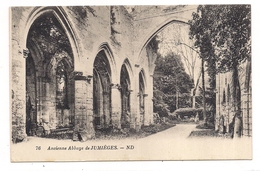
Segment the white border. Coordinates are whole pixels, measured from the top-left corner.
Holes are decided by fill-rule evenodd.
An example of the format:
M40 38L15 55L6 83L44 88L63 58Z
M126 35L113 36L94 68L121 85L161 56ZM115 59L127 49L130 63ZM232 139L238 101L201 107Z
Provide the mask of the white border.
M131 1L113 0L105 1L98 0L92 1L66 0L46 0L42 1L28 0L24 1L14 0L9 1L1 1L0 6L0 13L1 23L0 32L1 36L0 57L0 76L1 80L0 99L0 121L0 164L1 170L24 170L28 171L33 170L49 170L47 171L56 170L54 171L63 170L132 170L200 170L260 170L260 143L259 138L260 134L259 129L260 123L259 112L259 96L260 78L259 74L260 72L258 64L260 64L259 58L260 58L259 36L259 13L260 9L258 8L257 3L253 3L253 1L234 1L234 2L225 0L211 1L196 1L196 4L238 4L247 3L252 5L252 25L253 27L252 32L253 44L252 48L253 52L253 68L252 72L253 78L253 161L182 161L171 161L163 162L159 161L147 162L77 162L41 163L43 162L35 163L10 163L10 146L9 139L10 141L9 116L10 118L9 109L9 40L9 6L39 6L46 5L50 6L57 5L65 6L70 5L147 5L173 5L178 2L172 0L148 1L133 0ZM182 0L181 4L195 4L192 1Z

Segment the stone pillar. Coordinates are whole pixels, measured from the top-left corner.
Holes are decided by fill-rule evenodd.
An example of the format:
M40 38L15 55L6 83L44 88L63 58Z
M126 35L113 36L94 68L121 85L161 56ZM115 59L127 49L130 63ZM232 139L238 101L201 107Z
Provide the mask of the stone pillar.
M150 95L148 95L147 99L147 103L148 117L148 121L147 119L148 123L149 124L153 124L153 103L152 96Z
M136 127L136 108L137 106L134 102L136 101L135 97L134 92L133 90L129 90L130 96L130 128L131 128L135 129Z
M144 101L145 105L144 106L145 110L144 117L144 125L147 126L153 123L153 99L152 101L153 97L153 75L150 75L150 76L147 80L148 83L146 87L146 94L144 94Z
M218 130L219 126L220 112L220 104L221 106L220 101L220 75L219 73L216 77L216 109L215 124L215 130Z
M228 101L226 108L227 118L227 123L226 130L229 134L231 120L230 117L230 105Z
M149 98L148 94L145 94L143 95L144 99L144 119L143 117L144 121L144 125L147 126L149 125L149 121L150 115L149 117L150 113L149 115L149 109L150 105L149 107L150 103L149 102Z
M110 115L110 92L106 91L103 91L103 111L100 111L103 113L102 118L104 115L104 125L106 129L110 124L110 118L111 120Z
M42 122L42 118L41 120L43 112L43 110L42 112L43 108L43 80L42 82L43 78L40 76L38 76L37 81L37 99L36 97L37 103L37 122L40 123Z
M47 124L50 129L56 129L57 124L56 111L56 87L55 83L52 83L49 78L44 78L44 86L43 84L44 92L44 96L42 102L43 106L42 111L42 117L40 118L44 118L44 122Z
M140 106L140 100L139 98L140 94L138 93L139 92L139 87L138 87L138 92L137 91L135 95L136 100L134 104L136 105L136 106L135 110L134 110L136 114L135 117L135 126L137 131L141 128L142 124L141 121ZM139 86L139 83L138 85Z
M114 128L121 128L121 121L120 123L121 115L121 97L120 88L121 88L119 84L111 84L111 107L112 115L111 113L112 124Z
M26 75L25 71L26 67L26 63L25 59L28 55L27 49L22 49L14 38L14 35L11 44L12 42L11 58L12 56L11 63L11 83L10 88L11 86L12 99L11 104L12 102L12 111L11 109L12 115L12 140L13 142L22 141L26 139L26 90Z
M92 79L91 81L92 76L83 76L83 72L76 72L74 73L75 87L75 121L74 126L79 128L79 129L82 133L82 140L90 139L94 137L95 133L93 125L93 96Z
M56 79L55 82L49 83L49 91L47 91L48 95L46 96L49 98L47 102L48 104L47 106L49 114L50 124L51 129L56 129L57 127L58 121L59 123L59 118L57 117L56 104Z
M150 79L149 90L149 97L148 101L149 111L149 116L150 116L149 120L149 124L153 124L154 123L153 114L153 75L150 75Z

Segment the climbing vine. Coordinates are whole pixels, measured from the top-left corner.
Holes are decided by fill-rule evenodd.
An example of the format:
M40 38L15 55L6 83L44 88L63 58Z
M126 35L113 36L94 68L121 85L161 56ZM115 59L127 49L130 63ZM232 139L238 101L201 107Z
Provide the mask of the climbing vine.
M117 21L116 14L118 11L118 7L112 6L111 5L110 12L110 19L111 31L111 35L110 37L113 43L118 46L121 46L121 44L118 39L117 37L118 33L119 35L120 33L116 27L120 25L120 22Z

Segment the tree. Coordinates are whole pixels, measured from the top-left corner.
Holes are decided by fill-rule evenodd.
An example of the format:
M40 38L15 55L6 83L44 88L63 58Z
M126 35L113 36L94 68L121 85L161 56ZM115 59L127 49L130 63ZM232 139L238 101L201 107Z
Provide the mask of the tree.
M158 55L156 62L156 67L154 73L154 112L158 112L161 117L160 111L167 111L166 108L172 113L176 108L181 107L189 107L190 103L190 90L193 86L192 80L186 72L180 56L173 53L170 53L164 57Z
M235 119L241 122L240 85L238 75L238 66L246 60L250 60L251 54L251 5L198 5L197 12L192 15L193 19L189 21L190 27L190 37L195 40L195 47L199 48L201 55L200 57L206 61L210 65L215 66L216 73L232 72L232 93L233 107L235 111ZM236 136L240 136L242 132L238 132Z
M196 101L195 98L198 85L201 74L200 65L201 67L200 60L198 57L198 52L192 48L194 43L189 37L188 32L189 34L189 25L181 23L174 23L169 26L163 30L163 31L158 34L158 39L160 39L159 52L162 54L166 54L170 52L174 52L179 55L181 56L184 66L185 70L193 81L193 89L191 89L192 99L192 103L191 105L194 109Z

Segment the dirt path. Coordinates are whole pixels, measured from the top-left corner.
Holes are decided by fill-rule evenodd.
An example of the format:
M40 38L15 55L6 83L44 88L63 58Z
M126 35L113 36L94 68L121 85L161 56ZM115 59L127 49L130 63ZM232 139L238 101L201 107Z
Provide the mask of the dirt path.
M140 140L149 141L155 139L159 139L163 141L166 140L179 140L186 139L193 130L195 129L196 125L194 124L177 124L177 125L173 127L163 131L149 136L142 139Z
M192 130L194 130L196 125L192 124L178 124L176 126L149 136L144 138L136 139L108 140L94 140L83 142L74 142L71 140L60 140L32 137L30 137L28 142L25 142L13 145L11 149L11 158L15 161L79 161L112 160L184 160L217 159L241 159L250 158L252 153L251 146L251 139L241 140L238 141L212 138L187 138ZM113 150L96 150L97 146L106 146L110 148L112 146L117 148ZM49 147L59 147L66 148L66 150L48 150ZM68 150L71 145L76 150ZM41 149L36 150L36 146L40 146Z

